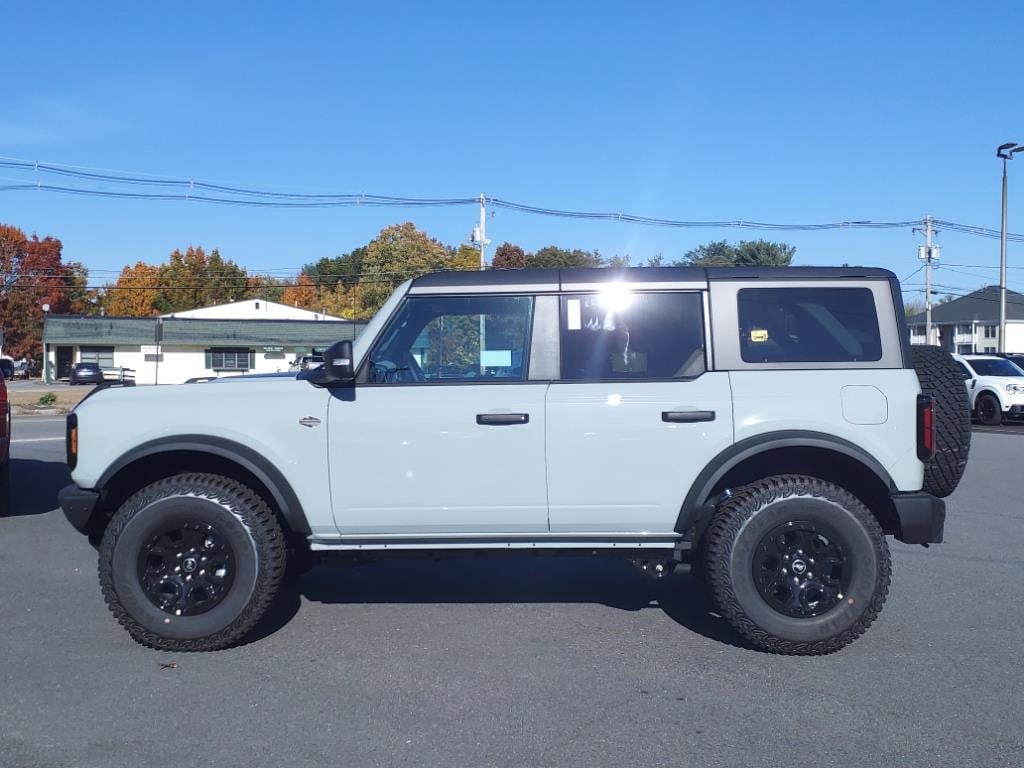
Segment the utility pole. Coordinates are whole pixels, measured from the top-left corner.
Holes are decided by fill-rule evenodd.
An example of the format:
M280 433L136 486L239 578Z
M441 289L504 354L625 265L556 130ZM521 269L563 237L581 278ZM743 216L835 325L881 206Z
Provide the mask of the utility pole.
M480 271L486 270L486 247L490 242L486 236L486 196L481 193L479 197L479 223L473 230L470 237L470 242L478 245L480 253ZM481 376L486 375L487 369L485 352L486 348L486 316L481 312L479 320L479 348L480 352L479 371Z
M917 228L913 231L923 231L926 239L925 245L918 247L918 258L924 261L925 267L925 301L926 323L926 344L932 344L932 304L931 273L933 261L938 261L940 248L934 245L932 240L933 234L937 234L932 225L933 218L929 215L924 218L925 225L923 230Z
M486 270L486 248L490 241L486 237L486 196L482 193L479 197L479 223L471 235L471 242L478 245L480 253L480 271Z

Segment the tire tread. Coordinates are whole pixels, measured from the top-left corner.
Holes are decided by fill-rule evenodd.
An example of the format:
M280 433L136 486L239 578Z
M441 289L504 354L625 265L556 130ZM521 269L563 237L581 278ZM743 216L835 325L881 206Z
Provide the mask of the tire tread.
M833 653L852 642L866 631L881 611L887 596L891 578L891 559L882 529L874 515L851 493L833 484L816 478L799 475L781 475L760 480L738 489L717 509L705 534L705 566L711 599L719 612L739 634L757 648L774 654L807 656ZM736 597L729 566L729 556L743 526L757 512L773 502L793 496L810 496L827 500L846 509L866 528L873 543L878 561L878 584L866 608L859 618L838 635L815 642L794 641L774 636L757 625L749 618Z
M104 599L115 618L139 644L156 650L184 652L206 652L224 649L240 642L261 619L277 595L286 568L286 550L284 537L274 512L260 496L246 486L230 478L206 473L187 473L160 480L142 489L128 499L115 514L103 535L99 553L99 579ZM258 564L256 582L251 599L239 615L223 629L205 637L193 639L176 639L166 638L144 627L129 614L121 603L114 588L112 564L115 544L124 528L138 512L155 502L182 492L202 495L228 507L248 530L255 544Z

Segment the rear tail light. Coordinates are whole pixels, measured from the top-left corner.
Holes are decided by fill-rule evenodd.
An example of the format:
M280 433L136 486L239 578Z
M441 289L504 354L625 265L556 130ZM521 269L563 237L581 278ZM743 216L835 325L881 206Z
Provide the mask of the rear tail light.
M934 457L936 449L935 440L935 413L934 409L935 401L933 397L926 395L918 395L917 400L917 433L918 437L917 452L918 458L925 463Z
M67 416L66 439L67 465L70 470L74 470L77 464L78 444L78 427L77 416L73 413Z

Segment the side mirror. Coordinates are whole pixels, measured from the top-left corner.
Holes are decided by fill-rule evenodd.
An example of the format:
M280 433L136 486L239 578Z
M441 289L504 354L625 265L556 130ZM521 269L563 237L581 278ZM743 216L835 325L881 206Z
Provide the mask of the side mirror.
M328 387L351 383L355 377L355 372L352 343L349 339L335 343L324 352L324 363L319 368L301 373L298 378L308 380L316 386Z

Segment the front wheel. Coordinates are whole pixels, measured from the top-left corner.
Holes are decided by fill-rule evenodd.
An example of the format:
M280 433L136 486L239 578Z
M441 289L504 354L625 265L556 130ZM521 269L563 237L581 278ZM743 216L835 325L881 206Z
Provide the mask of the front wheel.
M997 426L1001 424L1002 420L1002 410L998 399L993 395L985 393L978 396L975 408L979 420L983 425L990 426Z
M858 499L832 483L809 477L787 475L767 478L738 489L718 507L705 534L705 566L712 602L733 627L753 645L768 652L797 655L815 655L833 652L852 642L870 626L885 602L892 568L887 544L878 522Z
M264 500L245 486L229 478L206 474L183 474L153 483L129 498L115 514L103 536L99 554L99 576L104 598L115 617L140 644L163 651L210 651L230 646L243 639L261 618L277 594L286 565L285 542L278 521Z

